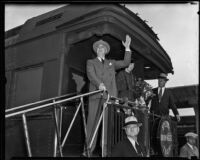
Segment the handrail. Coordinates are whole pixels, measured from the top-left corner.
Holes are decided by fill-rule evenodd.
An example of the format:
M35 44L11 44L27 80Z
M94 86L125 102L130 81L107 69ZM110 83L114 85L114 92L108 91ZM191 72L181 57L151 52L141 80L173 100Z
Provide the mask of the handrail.
M90 92L83 94L72 97L62 100L61 100L54 102L39 106L28 109L22 110L24 111L19 111L14 113L6 114L5 118L7 118L22 114L36 110L40 109L53 105L61 103L75 99L82 97L83 97L94 94L99 93L104 91L102 90L98 90L96 91Z
M75 92L73 93L67 94L60 96L55 97L43 100L31 103L24 105L19 106L9 109L8 109L4 112L8 112L13 111L19 109L21 109L25 107L29 107L29 106L41 103L52 100L54 100L65 97L74 95L75 94L77 93Z
M141 110L139 109L141 108L136 107L132 107L120 105L120 108L133 109ZM122 101L123 103L123 99L121 98L119 98L114 96L112 96L109 98L116 100ZM153 113L150 113L150 112L147 114L160 118L163 116ZM135 102L129 101L128 101L126 102L129 104L133 104L134 106ZM147 107L146 110L149 110Z

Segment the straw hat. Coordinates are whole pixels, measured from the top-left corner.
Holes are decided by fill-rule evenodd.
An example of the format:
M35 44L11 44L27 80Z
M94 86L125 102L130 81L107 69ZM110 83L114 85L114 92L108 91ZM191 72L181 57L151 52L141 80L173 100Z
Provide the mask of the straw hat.
M135 124L139 126L137 127L143 126L141 125L143 124L138 122L136 117L134 116L130 116L126 118L125 121L123 128L124 128L128 125L131 124Z
M197 138L198 136L198 135L192 132L189 132L185 134L185 137L190 137Z
M93 47L93 51L94 49L95 53L97 53L97 49L99 45L103 45L106 49L107 50L106 54L108 54L110 50L110 45L106 42L102 40L101 40L94 42Z

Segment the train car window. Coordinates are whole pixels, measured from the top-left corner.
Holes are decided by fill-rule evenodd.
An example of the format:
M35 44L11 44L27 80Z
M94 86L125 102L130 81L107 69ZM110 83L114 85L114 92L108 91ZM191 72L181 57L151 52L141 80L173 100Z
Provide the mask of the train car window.
M42 83L43 67L36 67L34 68L30 68L18 71L15 72L14 92L14 97L13 95L14 101L14 106L17 106L33 102L40 100L41 89Z

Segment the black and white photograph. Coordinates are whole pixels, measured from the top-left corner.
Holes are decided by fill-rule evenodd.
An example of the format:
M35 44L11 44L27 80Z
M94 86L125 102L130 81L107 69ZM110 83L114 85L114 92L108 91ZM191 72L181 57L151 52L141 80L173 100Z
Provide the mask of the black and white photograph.
M10 3L4 4L4 27L5 93L5 160L9 160L13 158L36 157L40 158L49 157L78 157L83 158L100 157L131 157L135 158L146 157L162 157L195 159L199 158L199 70L199 1L183 3L75 3L64 4Z

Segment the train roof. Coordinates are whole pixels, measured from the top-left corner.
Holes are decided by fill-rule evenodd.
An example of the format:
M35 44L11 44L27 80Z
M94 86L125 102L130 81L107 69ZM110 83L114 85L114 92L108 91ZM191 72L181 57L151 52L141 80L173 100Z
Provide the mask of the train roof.
M135 41L131 44L131 48L135 48L147 61L152 62L148 64L156 67L161 71L159 72L172 73L173 75L173 67L170 58L166 52L158 42L158 37L148 25L136 14L131 11L125 7L118 4L83 4L79 5L75 4L71 4L46 13L29 19L22 25L10 30L5 33L5 47L7 47L21 43L42 36L50 34L54 32L60 31L67 28L71 31L78 25L83 28L91 27L92 23L99 21L112 24L116 27L111 28L114 30L119 31L115 28L120 28L120 31L124 33L127 32L131 37L135 37L139 41Z

